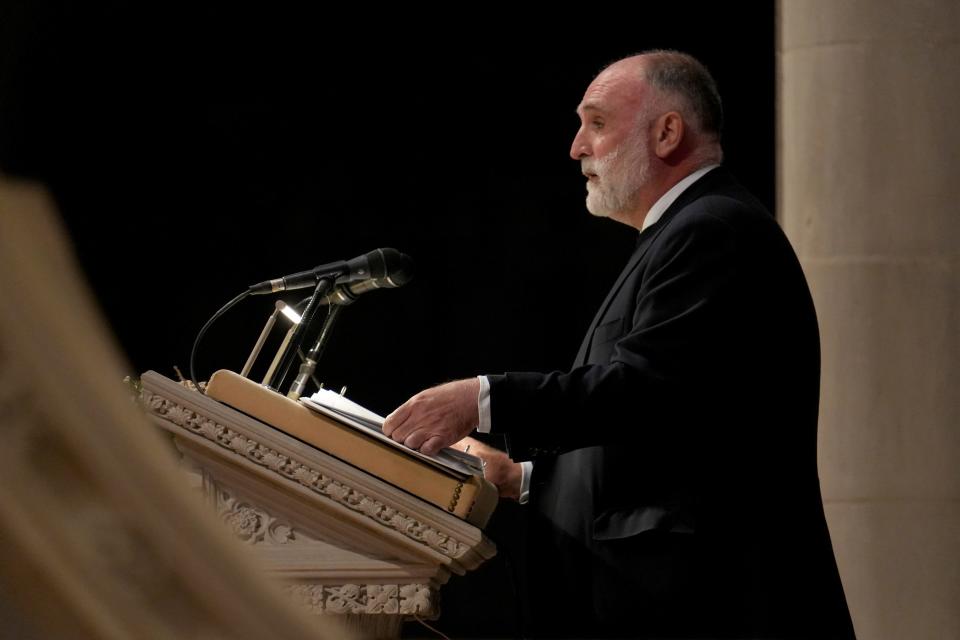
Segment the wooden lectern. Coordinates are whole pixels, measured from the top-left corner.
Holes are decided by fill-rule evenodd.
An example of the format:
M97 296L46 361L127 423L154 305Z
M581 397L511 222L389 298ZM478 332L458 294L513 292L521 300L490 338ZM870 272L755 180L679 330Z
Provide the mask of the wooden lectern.
M275 427L152 371L142 375L142 400L158 425L170 433L182 457L182 463L217 514L263 564L268 572L284 581L284 589L315 614L338 616L365 637L398 637L403 620L438 617L438 590L453 573L463 575L494 555L495 547L475 525L447 510L377 477L376 461L365 470L350 464ZM479 523L484 524L490 511L489 494L483 496ZM308 409L261 387L259 392L274 395L276 404L290 403L308 413Z

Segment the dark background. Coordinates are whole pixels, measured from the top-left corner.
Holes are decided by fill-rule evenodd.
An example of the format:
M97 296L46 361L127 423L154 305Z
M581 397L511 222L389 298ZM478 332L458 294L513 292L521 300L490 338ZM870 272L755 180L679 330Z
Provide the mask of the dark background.
M649 48L678 48L698 56L714 73L724 100L726 165L772 210L774 199L774 20L772 4L756 3L735 10L704 3L677 2L613 13L608 5L574 8L557 24L554 18L522 21L514 14L415 15L338 17L262 7L246 13L233 6L204 5L181 10L103 3L0 5L0 167L4 172L41 181L52 191L98 300L135 372L187 370L190 346L198 329L215 310L249 284L389 245L415 258L418 277L404 289L372 293L346 309L319 368L319 379L384 414L416 391L441 381L485 372L566 369L593 314L632 248L636 231L586 214L584 180L567 153L578 123L574 110L593 75L613 59ZM517 505L504 504L486 529L503 553L469 578L454 578L445 589L440 629L454 636L507 636L516 632L515 611L505 557L522 566L523 528ZM273 305L271 296L247 299L212 326L196 362L202 380L217 368L240 369ZM253 373L262 373L280 338L275 334Z

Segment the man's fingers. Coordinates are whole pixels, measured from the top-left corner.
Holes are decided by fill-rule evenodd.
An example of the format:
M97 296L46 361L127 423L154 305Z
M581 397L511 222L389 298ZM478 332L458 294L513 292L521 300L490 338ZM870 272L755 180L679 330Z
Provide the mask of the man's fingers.
M437 429L419 428L410 433L403 441L406 446L412 449L417 450L427 455L434 455L448 445L450 438L441 431Z
M415 420L408 420L396 427L389 436L394 440L401 443L405 443L406 439L416 430Z
M411 449L419 450L421 446L428 437L429 435L424 429L419 429L415 430L402 440L404 445Z
M434 435L427 438L420 448L421 453L428 455L434 455L444 448L444 438L438 435Z
M409 399L385 418L383 426L383 433L388 436L392 437L393 432L405 422L409 415L411 402Z
M428 449L432 454L466 436L476 425L476 398L478 391L473 389L474 380L466 380L449 383L422 391L409 399L386 418L383 427L383 433L394 440L421 451L432 436L441 436L437 442L431 442Z

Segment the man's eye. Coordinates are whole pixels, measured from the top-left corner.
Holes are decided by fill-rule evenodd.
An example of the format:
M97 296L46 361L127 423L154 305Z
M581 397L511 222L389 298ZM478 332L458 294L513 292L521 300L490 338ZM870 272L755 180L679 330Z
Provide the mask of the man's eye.
M601 119L595 119L591 121L591 124L594 128L599 129L603 127L604 123Z

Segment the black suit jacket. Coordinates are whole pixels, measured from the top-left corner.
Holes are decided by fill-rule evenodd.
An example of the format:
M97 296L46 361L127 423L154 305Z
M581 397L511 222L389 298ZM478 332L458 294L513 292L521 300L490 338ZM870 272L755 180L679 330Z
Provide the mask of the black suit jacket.
M542 626L532 629L549 635L654 637L852 637L852 630L823 515L816 464L819 381L819 335L812 301L796 255L771 215L722 168L716 168L688 188L655 223L640 234L635 251L597 313L570 372L490 375L492 432L506 434L513 459L535 459L531 500L538 562L533 558L533 575L551 576L548 581L531 580L531 597Z

